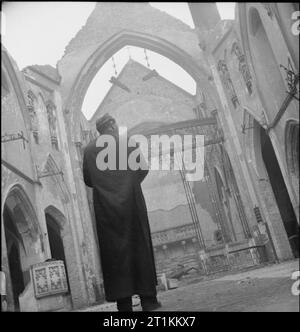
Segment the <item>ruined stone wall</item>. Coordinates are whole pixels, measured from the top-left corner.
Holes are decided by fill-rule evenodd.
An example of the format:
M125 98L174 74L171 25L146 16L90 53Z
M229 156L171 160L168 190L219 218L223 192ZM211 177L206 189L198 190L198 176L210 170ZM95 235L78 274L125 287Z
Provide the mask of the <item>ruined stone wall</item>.
M8 134L17 134L23 132L24 137L28 140L30 137L30 131L26 128L26 124L22 113L27 111L25 110L21 110L18 101L14 88L11 82L9 81L9 92L2 94L1 103L2 114L1 115L1 131L3 135ZM13 165L17 167L28 176L32 178L34 173L30 151L26 142L21 140L8 142L3 144L2 149L2 158ZM8 73L4 71L4 75L8 78Z
M299 49L299 38L292 31L293 22L291 13L297 9L293 3L283 4L260 5L251 3L246 6L240 6L239 10L241 39L243 38L244 51L251 66L253 75L262 109L265 117L262 122L267 130L270 139L287 189L289 198L294 209L295 217L299 224L299 196L297 188L293 184L295 180L299 183L299 174L297 180L292 174L288 160L290 151L296 147L292 148L287 134L290 122L298 126L299 132L299 100L289 97L287 92L290 90L287 73L283 66L295 73L298 71L299 59L299 51L295 51L295 48ZM255 140L259 132L255 120L252 139L250 133L245 140L245 145L252 141L252 156L254 155L253 165L258 188L263 197L262 201L265 203L266 210L271 216L272 223L271 229L284 257L289 257L289 250L285 236L285 231L281 221L287 217L278 218L278 205L275 200L274 193L268 181L258 181L257 176L261 179L270 179L262 162L259 148L261 142ZM273 122L285 104L285 109L277 123ZM243 24L241 20L246 15L247 19ZM257 113L254 111L251 115L255 118ZM264 198L268 196L268 201Z
M287 73L283 66L290 70L296 74L298 70L299 56L295 48L299 49L299 38L292 31L292 26L293 22L291 13L296 10L293 3L267 6L252 4L245 6L240 6L240 16L247 15L247 20L245 24L241 24L241 35L244 41L244 51L252 69L253 79L257 86L257 94L261 103L260 108L249 107L254 117L259 119L259 115L257 109L261 109L264 113L265 117L262 122L267 126L271 126L269 133L292 203L299 222L299 196L292 184L294 180L290 172L287 160L288 156L287 150L290 143L287 139L287 132L288 124L292 122L299 125L299 102L294 98L291 99L277 124L273 124L274 120L287 99L289 89L290 91ZM246 100L244 105L248 106Z
M1 100L1 132L3 136L12 134L16 135L23 133L24 138L28 141L18 140L10 141L2 144L1 155L2 160L1 167L2 178L1 179L1 216L2 244L1 243L2 263L1 269L7 274L8 302L8 308L13 311L14 307L12 297L12 288L8 262L6 241L4 229L4 222L3 213L6 200L12 189L17 187L24 195L28 202L27 208L37 209L36 200L36 195L34 183L35 177L35 172L32 158L31 141L30 133L24 100L21 99L25 83L20 74L16 70L17 66L4 49L3 57L2 70L3 80L1 86L2 93ZM41 233L41 229L36 225L35 240L28 239L26 255L21 254L21 268L24 276L29 274L30 265L39 262L45 258L45 254L40 237ZM30 229L31 225L23 220L23 231ZM35 225L37 221L33 218L37 216L29 215L24 216L31 218ZM20 172L14 172L15 168ZM13 208L13 201L10 206ZM26 238L26 234L24 234L24 239ZM5 87L3 82L5 79Z
M64 105L71 92L72 87L77 83L78 76L91 55L98 49L108 41L117 36L128 33L132 36L137 35L132 46L139 46L138 44L143 43L139 34L149 38L149 41L153 38L166 46L168 44L176 46L179 51L182 50L188 54L197 64L202 71L207 74L207 67L198 46L197 36L191 28L177 19L157 9L152 7L147 3L130 3L130 7L124 3L98 3L87 21L86 25L79 31L66 48L64 55L57 65L59 73L62 77L61 88ZM98 61L105 63L113 54L100 54ZM97 72L100 67L96 64L92 71L92 74ZM149 42L149 48L156 52L154 44ZM177 57L176 62L180 63L182 60ZM80 94L85 92L80 90Z
M75 52L83 48L86 48L94 44L100 44L106 41L111 36L123 29L137 31L144 31L150 34L165 37L174 41L179 44L184 49L188 51L194 52L195 48L193 44L197 42L196 36L193 37L192 30L188 25L164 12L152 7L147 3L135 3L133 2L129 5L125 3L103 3L97 3L94 10L88 19L85 25L67 45L65 51L65 55ZM101 26L101 30L96 28Z
M24 142L25 150L21 140L4 143L2 150L2 213L7 196L12 188L21 188L31 205L35 215L38 231L36 243L30 245L31 249L21 256L21 264L26 276L32 264L42 262L46 259L51 257L45 214L45 209L52 215L60 227L66 260L72 301L74 307L79 307L100 299L101 293L101 282L99 261L95 256L99 254L95 247L95 243L89 240L94 236L91 223L83 232L79 225L81 221L76 214L74 203L76 196L71 195L70 185L75 181L70 177L67 158L69 151L60 95L57 91L59 82L54 69L49 66L36 68L27 68L22 74L6 52L6 61L2 69L6 81L2 85L2 133L15 134L22 131L28 142ZM4 238L2 248L3 270L8 273L8 286L10 283L6 243ZM9 285L9 308L13 310L11 287ZM47 107L50 102L53 108L51 114ZM88 234L89 241L84 240Z
M107 112L116 117L119 125L131 128L147 122L170 123L198 118L196 108L203 104L202 82L198 81L196 97L191 95L159 76L142 80L151 70L131 60L117 78L131 91L126 91L114 84L90 122L80 112L81 105L67 104L68 99L79 77L91 77L112 54L103 52L88 69L83 66L98 48L114 36L129 31L136 45L148 35L147 43L154 49L160 43L160 50L169 51L161 45L173 44L172 49L185 51L190 58L203 72L217 98L213 100L207 96L206 107L201 116L211 116L211 111L216 108L218 123L223 130L225 138L223 146L230 158L249 226L252 230L257 228L257 222L253 210L255 206L260 207L263 218L268 223L278 255L281 260L292 258L291 250L260 153L259 124L265 128L272 124L286 97L288 88L286 72L280 65L284 65L296 73L299 67L298 38L291 34L291 15L294 4L272 4L250 3L237 5L235 21L220 21L214 29L203 26L195 31L180 21L152 7L147 3L103 3L98 3L86 24L68 44L63 57L57 64L57 69L47 66L31 66L21 73L6 51L2 67L3 75L1 103L2 108L1 123L2 135L22 133L28 142L17 140L2 144L2 214L7 195L14 186L21 188L33 209L38 225L36 238L26 256L22 252L22 269L26 272L31 264L43 261L51 256L44 211L49 207L63 217L58 220L61 227L70 281L73 306L78 307L94 303L101 298L101 276L99 262L99 251L96 244L91 213L91 199L87 198L81 170L81 151L88 138L80 131L73 138L74 123L80 123L83 131L94 130L96 118ZM171 231L175 226L191 225L182 183L169 175L159 176L150 174L143 184L152 231L157 232ZM298 103L292 99L278 123L268 131L295 211L298 217L299 195L293 183L299 176L292 175L288 160L287 126L291 121L299 125ZM217 220L213 215L214 210L207 207L207 198L199 196L193 187L200 221L208 243L214 243L213 233L218 229ZM176 246L168 258L160 248L156 254L163 259L172 259L176 254L186 258L196 248L190 243L187 252ZM56 119L56 144L53 144L53 128L49 123L47 108L47 102L53 103ZM7 252L4 232L2 232L2 269L9 275ZM221 164L217 151L212 149L214 155L209 162L220 170ZM39 178L42 172L63 172L63 179L61 174ZM181 57L178 52L172 59L184 65L187 58ZM87 87L81 86L75 93L83 99ZM8 278L9 307L12 299L10 278ZM180 208L183 212L174 217L172 210ZM33 97L31 106L27 97L29 90ZM66 105L72 106L72 115ZM160 183L154 183L159 177Z
M214 29L199 37L199 41L207 47L205 52L214 76L214 81L224 110L218 112L218 119L225 134L225 141L224 146L228 153L233 167L249 222L250 227L256 227L256 220L253 214L253 208L259 205L263 216L269 224L281 260L292 256L275 199L269 184L263 181L268 177L261 156L259 136L259 124L266 129L271 125L287 95L286 76L285 72L279 65L288 63L288 57L294 66L294 54L291 50L290 39L283 36L291 33L286 30L290 19L286 18L285 24L277 18L285 15L275 4L269 5L247 3L237 5L235 21L220 21ZM292 120L299 123L299 118L296 101L292 100L277 125L268 131L293 205L297 215L299 202L290 181L286 163L286 146L285 131L288 120Z

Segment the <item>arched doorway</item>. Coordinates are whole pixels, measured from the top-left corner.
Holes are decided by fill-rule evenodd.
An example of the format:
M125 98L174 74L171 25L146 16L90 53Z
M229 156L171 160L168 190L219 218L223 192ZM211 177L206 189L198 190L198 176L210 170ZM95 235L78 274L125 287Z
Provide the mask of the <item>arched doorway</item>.
M23 189L17 185L12 188L6 198L3 208L3 223L7 254L7 266L1 266L7 277L7 294L8 310L13 311L18 311L23 309L20 306L19 298L25 290L26 286L30 281L30 267L35 261L39 259L39 255L42 250L39 234L40 234L36 216L28 198Z
M19 295L24 291L25 287L22 270L21 265L20 257L19 246L17 243L13 242L8 253L9 267L10 269L11 277L13 292L15 311L19 311Z
M63 260L65 263L65 254L62 240L61 235L61 231L59 226L55 219L48 213L45 213L47 229L51 254L52 259Z
M45 214L48 237L51 255L51 258L57 260L61 260L64 262L67 280L69 292L70 290L70 286L69 281L67 264L64 246L62 232L62 228L58 220L56 219L64 217L59 215L61 214L53 208L49 207L45 210ZM54 211L54 213L51 213L51 210ZM54 214L58 215L55 218Z
M299 257L299 227L294 210L292 205L278 161L271 141L265 130L260 126L260 133L261 149L262 157L276 201L289 241L294 257Z
M7 254L10 273L12 290L13 296L13 303L15 311L19 311L19 296L25 288L25 284L22 269L20 253L20 250L24 250L21 236L16 227L13 220L12 213L9 209L7 205L5 204L3 216L4 220L5 233L7 248Z

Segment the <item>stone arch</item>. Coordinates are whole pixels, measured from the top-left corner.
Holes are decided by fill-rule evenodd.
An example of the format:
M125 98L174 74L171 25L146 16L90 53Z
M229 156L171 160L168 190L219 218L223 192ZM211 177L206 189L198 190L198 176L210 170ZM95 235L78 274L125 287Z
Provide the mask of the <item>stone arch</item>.
M27 106L26 95L28 90L23 78L22 73L19 72L17 66L8 53L6 49L2 47L1 53L2 57L1 66L1 70L5 72L7 79L11 88L11 92L9 98L13 98L18 106L18 112L2 112L1 118L5 124L6 129L13 131L17 128L24 132L24 137L29 141L26 145L26 150L19 153L16 160L20 160L21 164L23 163L25 169L28 165L28 171L31 173L32 177L34 173L32 147L32 142L30 139L31 119L29 112L27 110ZM15 99L11 94L15 94ZM6 109L6 105L4 105L4 109ZM12 146L12 150L16 148ZM18 119L16 121L11 119ZM4 145L3 147L5 150L6 148Z
M46 107L46 101L45 97L41 91L40 93L39 91L38 96L41 100L44 106L45 105Z
M46 101L45 97L41 91L39 91L36 95L37 111L39 120L43 121L42 120L43 118L42 116L43 110L46 109Z
M18 71L15 64L13 62L11 58L5 48L1 51L2 58L1 71L3 71L7 73L7 79L11 84L16 94L17 99L20 106L21 113L24 120L25 126L27 129L31 128L31 124L30 117L27 111L26 112L27 106L27 105L25 97L25 93L26 93L24 85L21 83L20 74L17 74Z
M252 165L254 171L258 179L259 178L264 178L266 175L264 171L263 160L262 162L260 147L260 140L259 127L263 125L255 112L248 108L244 107L243 123L247 129L244 133L243 144L247 161L248 163Z
M255 171L256 175L260 180L266 177L266 174L261 154L260 145L260 128L262 125L255 112L251 112L251 110L244 108L244 123L249 129L245 131L244 137L244 144L247 160L252 164Z
M59 209L52 205L50 205L46 207L44 211L49 214L53 216L53 217L56 221L59 226L59 227L62 231L66 225L66 218L62 212Z
M285 71L280 66L280 64L287 66L289 62L293 63L286 44L285 43L278 22L273 18L267 17L267 12L261 3L238 3L239 26L243 48L253 75L253 84L256 88L257 93L262 105L267 122L273 121L274 114L278 112L279 108L286 96L287 84L285 81ZM279 51L276 46L271 29L274 29L274 25L278 27L280 36L278 38L283 41L283 50ZM288 105L286 113L291 112L296 114L296 103L293 101ZM277 146L277 151L281 148ZM286 56L281 55L285 52Z
M75 176L75 185L79 194L78 200L89 206L86 196L86 189L82 180L81 159L80 152L76 147L76 142L80 142L80 114L83 101L88 88L98 71L102 66L113 54L126 45L130 45L149 49L162 55L170 59L189 73L201 87L207 98L219 105L221 107L218 97L209 80L210 76L210 72L198 64L201 59L201 53L199 49L199 58L197 62L194 57L167 40L147 33L127 30L123 30L118 32L103 42L76 53L75 51L70 54L65 55L63 59L58 63L58 69L63 79L61 89L63 97L63 108L68 125L68 139L70 143L70 155L72 166L72 172ZM69 73L70 69L70 64L74 61L78 61L76 64L76 72ZM74 54L78 55L75 60ZM82 215L83 218L87 217Z
M249 121L247 125L252 128L245 133L245 140L244 142L246 157L254 178L256 184L257 192L261 206L261 212L268 224L278 257L281 260L287 259L292 257L291 247L290 247L287 233L284 224L284 220L281 214L283 214L280 207L272 186L272 180L266 165L266 157L263 156L262 146L267 139L271 150L271 140L262 125L246 110ZM273 153L273 157L276 158L276 157ZM272 165L274 166L275 160Z
M46 221L48 239L50 244L50 251L52 252L51 248L53 244L51 241L52 239L49 238L49 224L50 226L52 231L54 231L61 241L61 244L63 244L63 251L64 251L67 246L66 247L64 243L65 241L65 237L69 231L69 226L66 218L63 212L61 212L58 208L53 205L48 205L44 210ZM60 259L57 257L51 257L53 258ZM63 252L64 260L65 260L65 257ZM65 263L66 265L66 260Z
M5 205L10 199L10 206L13 208L14 205L19 204L23 213L25 217L26 226L21 223L16 226L19 227L19 231L22 233L26 232L34 240L36 240L38 236L42 233L40 227L37 217L36 213L31 202L22 186L19 184L14 184L9 190L7 196L3 200L3 210ZM17 204L13 204L13 199L14 201ZM23 228L26 227L27 231Z
M261 119L248 127L254 127L252 133L258 133L258 136L253 135L252 140L259 141L252 146L257 147L249 152L248 156L253 155L250 159L254 164L256 173L264 173L264 168L261 162L259 145L260 136L257 128L257 124L261 124L266 129L271 123L270 130L270 136L283 174L294 209L298 216L298 207L297 194L294 193L293 185L289 179L284 148L284 125L290 114L296 118L298 114L298 106L295 99L290 101L280 121L277 126L276 114L277 116L281 106L286 99L288 87L286 86L284 70L279 68L281 63L286 66L292 62L288 49L288 41L283 41L282 36L278 37L282 44L283 52L279 52L272 38L271 28L278 27L278 34L283 33L282 28L278 22L276 16L278 12L276 4L272 4L270 8L272 12L272 18L267 16L265 8L260 4L246 4L242 3L238 5L239 23L244 50L251 66L257 92L261 105ZM261 178L265 178L265 174L262 174ZM249 151L249 146L245 146ZM280 54L284 52L284 56ZM252 111L252 116L255 117ZM252 157L256 154L255 158Z
M299 3L293 3L280 2L276 3L273 3L273 9L282 33L287 43L287 47L293 59L293 63L294 63L298 73L299 70L299 38L300 37L291 32L292 25L296 23L293 13L299 11Z
M35 211L27 194L21 185L17 184L11 187L5 197L2 210L3 228L4 233L3 237L5 244L3 248L5 249L4 258L5 262L2 267L7 276L7 283L8 305L9 309L17 312L20 308L19 297L24 291L26 286L30 280L29 269L32 264L39 261L43 250L42 234Z
M71 126L74 130L72 132L73 141L77 141L74 135L79 135L79 121L76 120L81 109L84 97L90 84L100 68L113 54L126 45L136 46L148 49L158 53L168 58L181 67L194 78L197 84L201 85L202 89L212 100L216 101L216 94L212 90L211 86L208 79L209 75L195 60L192 56L172 43L164 39L145 33L127 30L123 30L111 37L102 44L89 56L87 60L82 66L71 88L64 105L65 111L71 114Z
M65 258L65 264L69 288L71 295L72 305L77 306L81 303L83 295L81 287L78 287L78 282L80 282L80 278L81 268L78 262L78 249L76 241L77 236L74 231L71 224L71 220L74 220L74 212L72 209L70 193L69 189L63 178L66 175L59 174L44 179L47 181L51 181L58 192L58 194L62 203L62 207L59 208L54 205L49 205L44 209L45 217L46 219L46 214L50 215L55 220L57 227L55 229L61 238L63 246ZM43 167L43 171L52 171L58 174L61 170L51 153L49 153ZM85 284L81 284L82 288L87 286Z
M70 239L68 239L70 230L67 220L65 216L59 209L52 205L48 205L44 210L46 222L47 232L51 255L52 259L62 260L64 263L66 271L67 280L69 291L71 290L69 279L72 264L74 264L73 260L72 262L73 251L70 247Z
M254 62L253 63L254 70L256 74L258 85L262 87L264 92L261 96L269 116L274 113L280 103L285 97L285 84L282 77L273 48L272 47L265 25L257 8L251 7L248 12L250 39L250 50L252 54ZM268 89L268 86L272 86L272 89Z

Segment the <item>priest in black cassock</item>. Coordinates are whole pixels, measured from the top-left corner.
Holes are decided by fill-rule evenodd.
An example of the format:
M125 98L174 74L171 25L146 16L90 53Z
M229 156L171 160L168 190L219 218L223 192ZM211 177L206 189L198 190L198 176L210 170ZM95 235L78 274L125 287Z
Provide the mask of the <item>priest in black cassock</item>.
M96 128L100 135L112 135L116 142L116 149L107 150L109 153L116 153L116 170L109 169L99 170L99 159L96 163L97 156L101 150L108 149L108 145L103 147L96 147L97 138L90 142L84 150L83 167L84 182L88 186L93 188L93 198L97 232L100 249L100 254L106 300L112 302L117 301L118 311L132 311L132 295L139 295L143 311L151 311L161 306L157 300L156 291L157 279L149 224L145 202L141 187L141 183L149 171L142 169L135 170L119 168L119 148L121 144L122 137L119 132L115 119L107 113L96 121ZM135 149L128 148L128 155Z

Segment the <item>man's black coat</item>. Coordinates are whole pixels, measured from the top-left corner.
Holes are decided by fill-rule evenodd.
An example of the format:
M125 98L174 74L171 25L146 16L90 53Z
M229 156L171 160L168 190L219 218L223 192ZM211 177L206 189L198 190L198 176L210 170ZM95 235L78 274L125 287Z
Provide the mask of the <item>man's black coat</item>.
M141 187L141 183L147 174L149 170L109 170L101 171L97 168L96 161L97 154L104 148L96 147L96 139L88 144L84 151L83 166L84 181L86 185L93 188L93 197L97 231L100 249L100 254L106 300L112 301L137 294L147 296L156 296L156 286L157 282L152 244L146 206ZM117 164L118 166L118 149L119 145L117 142ZM128 154L134 149L128 148Z

